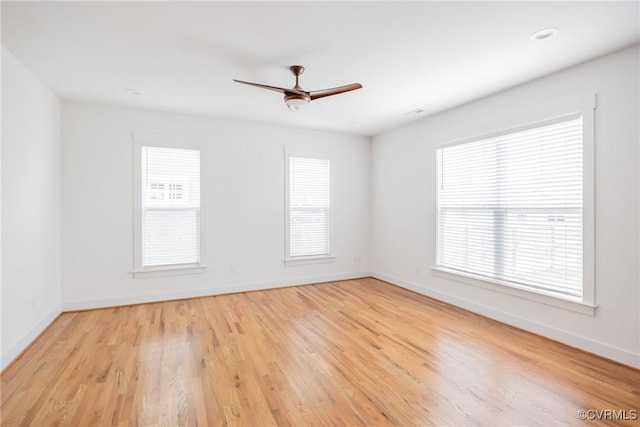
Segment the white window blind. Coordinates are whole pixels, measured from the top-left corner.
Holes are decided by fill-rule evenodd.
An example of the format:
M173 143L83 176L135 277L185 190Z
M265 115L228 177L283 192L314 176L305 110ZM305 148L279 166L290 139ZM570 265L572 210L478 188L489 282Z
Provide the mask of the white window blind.
M499 136L437 149L437 264L445 268L497 280L503 284L545 291L554 295L581 299L583 294L583 140L582 117L575 115L541 126Z
M293 157L289 157L289 253L289 257L300 257L329 255L329 198L330 167L329 160Z
M152 267L170 265L192 264L200 262L200 150L141 146L142 206L142 267Z

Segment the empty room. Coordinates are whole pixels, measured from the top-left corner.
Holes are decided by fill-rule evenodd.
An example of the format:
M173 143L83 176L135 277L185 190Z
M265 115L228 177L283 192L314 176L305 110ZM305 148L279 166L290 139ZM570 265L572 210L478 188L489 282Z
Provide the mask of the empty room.
M519 426L638 425L640 408L640 2L326 1L2 1L0 204L1 355L0 422L1 426Z

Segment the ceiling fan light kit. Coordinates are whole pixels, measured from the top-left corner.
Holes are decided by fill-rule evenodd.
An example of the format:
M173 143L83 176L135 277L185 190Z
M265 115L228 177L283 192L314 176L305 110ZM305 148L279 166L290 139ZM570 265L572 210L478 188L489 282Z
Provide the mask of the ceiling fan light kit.
M295 85L290 89L243 81L234 79L234 81L240 83L279 92L284 94L284 100L286 104L291 111L298 111L306 105L310 101L324 97L335 95L362 88L360 82L328 89L313 91L304 91L299 84L299 77L304 71L304 67L299 65L288 67L295 77Z
M284 99L288 107L292 111L298 111L304 108L309 101L309 99L305 97L298 95L292 95L290 96L285 96Z

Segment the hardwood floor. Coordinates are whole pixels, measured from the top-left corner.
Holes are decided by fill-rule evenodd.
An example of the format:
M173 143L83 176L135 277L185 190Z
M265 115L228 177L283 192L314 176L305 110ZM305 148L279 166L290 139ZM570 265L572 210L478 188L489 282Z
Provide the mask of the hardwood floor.
M276 425L407 426L451 425L522 426L580 425L578 410L612 410L607 420L593 420L590 425L638 425L636 420L612 420L616 418L632 418L640 408L640 372L371 278L272 290L62 314L24 354L2 374L2 426L99 426L103 425L268 426Z

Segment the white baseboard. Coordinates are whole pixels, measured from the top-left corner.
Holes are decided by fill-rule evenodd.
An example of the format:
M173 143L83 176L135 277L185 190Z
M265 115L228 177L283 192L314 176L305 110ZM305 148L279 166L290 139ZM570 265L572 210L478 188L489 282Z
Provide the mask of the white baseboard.
M638 354L578 335L514 315L439 291L386 274L371 271L371 276L390 283L465 309L487 317L549 338L635 368L640 368L640 354Z
M15 344L8 349L3 349L0 362L1 366L0 370L3 370L18 356L61 314L61 307L57 307L55 310L49 313L34 327Z
M241 292L271 289L292 286L326 282L355 279L371 276L369 271L358 271L360 272L345 273L329 275L264 282L252 282L219 286L211 288L186 290L139 295L135 295L101 299L68 301L63 302L62 307L63 312L137 304L198 297L218 295Z

